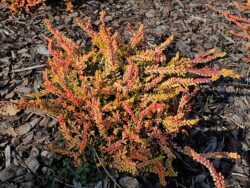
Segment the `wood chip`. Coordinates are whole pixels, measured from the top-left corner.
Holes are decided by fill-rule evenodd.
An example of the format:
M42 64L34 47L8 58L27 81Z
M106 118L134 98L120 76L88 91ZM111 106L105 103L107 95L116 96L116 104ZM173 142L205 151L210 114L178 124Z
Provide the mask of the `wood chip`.
M13 127L11 127L1 130L0 131L1 134L5 135L9 135L13 137L16 137L17 135L17 134L14 129Z
M16 133L19 135L23 135L29 132L31 129L32 128L30 124L29 123L25 123L25 124L20 126L16 129Z
M6 168L10 166L11 164L11 150L9 145L7 145L5 149L5 166Z
M5 105L0 105L0 115L7 116L13 116L17 114L20 110L21 109L18 109L16 105L12 104L3 104Z

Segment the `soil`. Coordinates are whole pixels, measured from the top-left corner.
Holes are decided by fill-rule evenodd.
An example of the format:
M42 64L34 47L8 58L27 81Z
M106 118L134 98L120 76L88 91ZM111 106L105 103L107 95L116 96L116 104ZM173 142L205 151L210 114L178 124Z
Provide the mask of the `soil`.
M134 28L138 28L142 22L145 26L145 32L147 36L147 42L151 44L157 44L164 40L167 36L174 35L175 39L171 46L165 53L171 55L179 51L183 56L192 57L198 53L214 48L218 50L227 52L227 57L214 61L210 66L216 69L227 68L243 75L243 79L222 79L215 83L204 85L196 98L194 111L202 120L199 126L187 131L189 136L178 139L183 145L190 145L197 151L201 153L220 151L238 152L242 158L236 161L220 159L213 160L214 166L224 175L227 186L233 188L245 188L250 187L250 94L249 76L250 66L242 60L249 54L249 41L242 39L238 39L231 35L231 31L238 31L237 27L209 8L205 4L210 3L217 7L235 14L249 16L249 12L243 12L233 7L231 0L210 1L190 0L116 0L98 1L92 0L90 1L78 1L73 12L69 13L61 6L51 5L34 8L29 14L21 12L16 15L12 15L7 11L0 8L0 100L15 100L29 93L36 92L41 89L43 80L42 72L48 67L47 60L50 55L47 49L46 36L50 35L43 23L45 18L49 19L55 27L73 39L80 45L84 47L88 44L88 39L86 34L76 26L73 19L78 18L86 19L91 18L94 22L94 27L99 24L99 10L106 10L107 14L105 18L107 25L122 34L123 39L127 41L129 34L127 27L127 22L131 23ZM40 181L45 179L49 167L48 163L52 157L48 149L47 145L54 140L57 130L57 120L39 111L24 110L18 111L10 107L9 114L0 114L0 187L40 187L48 187ZM213 187L208 171L187 158L178 153L174 165L178 172L178 177L168 178L168 187L181 187L208 188ZM153 177L136 177L130 182L139 182L140 187L160 187ZM56 178L53 180L59 182L60 187L82 187L78 182L68 182L62 179ZM100 182L107 187L111 187L113 181L105 179L89 184L89 187L100 187ZM9 167L5 168L5 161L6 152L10 154L11 162ZM105 181L111 182L105 185Z

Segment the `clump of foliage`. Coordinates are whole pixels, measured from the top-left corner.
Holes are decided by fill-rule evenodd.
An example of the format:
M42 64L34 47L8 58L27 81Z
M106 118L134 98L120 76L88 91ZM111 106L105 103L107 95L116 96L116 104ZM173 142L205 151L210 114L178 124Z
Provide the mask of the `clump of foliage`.
M44 0L1 0L0 3L1 3L0 5L7 5L10 10L14 13L16 13L20 10L23 9L27 12L29 12L29 8L32 7L37 6L39 4L43 4L44 2Z
M110 28L106 27L104 21L105 12L101 11L100 16L101 24L98 32L93 29L90 21L76 20L77 25L86 31L91 39L92 45L90 51L83 51L74 41L60 33L46 20L46 25L49 31L53 33L53 37L48 39L48 48L52 56L49 60L50 69L44 73L44 90L39 93L31 95L34 99L21 99L18 103L19 107L40 109L58 118L61 133L66 141L66 145L61 146L54 144L50 146L52 150L72 158L75 165L81 165L86 148L96 151L102 166L116 169L121 172L126 172L136 175L145 172L158 174L161 185L166 185L166 177L176 176L177 172L172 168L172 162L175 157L173 150L176 148L173 143L173 138L185 127L191 127L198 124L199 118L190 113L192 98L196 95L200 84L216 81L221 77L232 77L239 78L239 75L227 69L215 70L207 67L206 63L225 55L225 53L217 53L215 49L199 54L193 59L181 57L179 53L168 62L163 52L173 40L173 35L161 44L150 48L146 43L142 24L136 32L129 23L128 27L132 35L128 44L121 40L117 32L112 33ZM219 158L223 157L230 158L239 158L236 153L212 153L205 155L199 154L187 146L183 149L178 149L209 169L217 188L225 187L222 175L216 171L208 159L212 157Z
M241 16L233 15L227 12L216 8L216 7L209 5L209 7L223 15L224 17L235 24L241 29L243 33L232 33L235 35L239 37L250 39L250 28L249 30L250 19ZM241 5L236 2L233 2L233 5L237 8L244 10L250 10L250 1L248 0L248 3L245 5Z
M42 4L44 5L46 0L0 0L0 5L6 7L8 7L9 10L15 14L19 12L20 10L24 10L25 12L29 12L30 8ZM71 0L63 0L66 6L67 10L72 11L73 7Z
M208 5L210 8L218 12L222 15L228 20L232 22L236 25L237 25L239 29L241 29L242 32L233 32L232 34L237 37L244 38L250 40L250 19L246 17L235 15L233 15L226 11L221 10L211 5ZM237 8L242 10L246 10L249 11L250 9L250 0L248 0L246 4L245 5L241 5L236 2L233 2L233 5ZM246 62L250 62L250 57L246 58Z
M43 186L54 188L60 187L62 186L62 182L65 183L71 184L73 181L78 182L82 185L84 185L91 182L97 182L101 178L100 174L96 168L92 166L93 165L87 161L92 158L93 160L93 156L92 151L88 150L84 153L87 155L85 155L88 160L87 160L79 166L75 167L72 163L72 161L69 157L65 157L59 154L54 154L53 156L53 160L49 161L44 165L48 165L48 169L46 173L46 176L43 182Z

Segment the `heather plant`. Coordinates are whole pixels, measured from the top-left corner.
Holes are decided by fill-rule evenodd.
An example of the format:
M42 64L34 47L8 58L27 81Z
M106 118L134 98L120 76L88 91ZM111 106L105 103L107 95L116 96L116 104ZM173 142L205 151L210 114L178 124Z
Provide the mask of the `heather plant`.
M43 4L44 5L46 1L47 0L0 0L0 6L6 7L14 14L18 13L19 11L24 10L25 12L29 12L30 8L33 7ZM67 10L72 11L73 7L71 0L63 0L64 4L65 3Z
M234 35L238 37L250 39L250 28L249 30L250 19L245 17L234 15L231 14L225 11L219 9L211 5L209 5L209 7L223 15L225 18L232 22L239 27L242 31L242 33L233 33ZM248 1L245 5L241 5L236 2L233 2L233 5L237 8L238 8L242 10L250 10L250 0L248 0Z
M222 15L228 20L235 24L242 32L232 32L233 35L237 37L243 38L249 40L250 40L250 19L246 17L235 15L233 15L226 11L221 10L211 5L208 5L210 8L218 12ZM246 4L242 5L237 3L238 2L233 2L233 5L237 8L241 10L244 10L249 11L250 9L250 0L248 0ZM250 58L248 56L245 60L246 62L250 62Z
M202 53L193 58L183 58L178 52L169 62L163 52L173 40L173 35L166 39L162 44L151 47L147 44L142 25L135 31L129 23L128 25L131 35L129 42L125 42L119 38L119 34L106 27L104 20L105 12L101 11L100 16L101 23L98 31L94 30L90 20L84 21L77 19L75 23L89 35L92 44L90 50L84 50L72 40L59 32L45 19L45 23L48 29L53 35L48 41L48 49L52 56L48 61L50 68L44 72L43 91L28 96L32 99L22 98L16 104L21 108L41 109L49 114L58 118L60 132L65 140L65 144L54 143L49 146L53 151L71 157L75 165L78 166L87 161L84 157L86 149L94 151L100 160L99 165L135 175L146 172L157 174L162 185L167 185L166 177L177 176L176 172L171 164L175 157L174 150L185 154L202 164L209 170L217 188L225 187L223 176L217 172L208 159L213 158L240 158L236 153L219 152L204 154L199 154L188 146L181 148L174 143L174 139L181 130L188 127L196 126L200 119L191 113L192 101L198 90L200 85L215 81L223 77L231 77L238 78L241 76L227 69L214 70L205 65L210 61L225 56L224 52L218 52L214 49Z
M32 7L37 6L39 4L44 4L44 0L1 0L0 3L0 5L5 6L7 6L13 13L17 13L20 9L24 9L27 12L29 12L29 8Z

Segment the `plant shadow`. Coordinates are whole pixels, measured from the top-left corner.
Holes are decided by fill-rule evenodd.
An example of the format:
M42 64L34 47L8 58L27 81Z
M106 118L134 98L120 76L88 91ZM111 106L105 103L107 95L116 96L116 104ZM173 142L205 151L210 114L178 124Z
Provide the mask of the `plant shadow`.
M229 97L236 96L242 96L242 94L232 92L230 93L224 92L224 94L215 90L207 89L200 91L194 100L196 105L192 113L200 116L201 120L198 127L186 128L176 137L175 142L182 148L187 145L192 147L197 153L223 152L221 151L230 152L236 152L242 157L236 161L229 159L215 159L211 160L218 172L221 172L224 177L226 182L228 182L233 179L238 181L237 175L232 175L233 170L235 164L242 169L242 159L246 161L249 166L250 162L249 151L244 151L242 147L242 143L246 138L246 131L243 127L239 127L226 121L220 114L222 114L225 106L230 103ZM179 170L177 178L172 178L169 183L169 187L180 187L181 185L185 187L213 187L213 183L207 169L206 169L188 157L180 153L176 153L177 158L174 163L175 169ZM240 184L244 183L243 187L249 187L250 185L248 178L240 178ZM213 96L214 103L208 105L208 96ZM213 109L217 105L221 105L217 111ZM205 119L208 117L209 115L209 119Z

